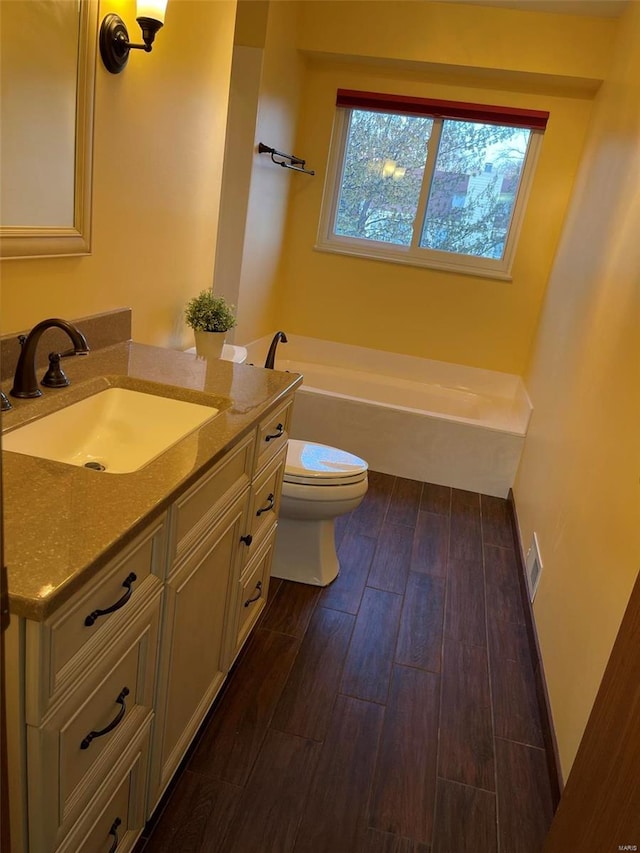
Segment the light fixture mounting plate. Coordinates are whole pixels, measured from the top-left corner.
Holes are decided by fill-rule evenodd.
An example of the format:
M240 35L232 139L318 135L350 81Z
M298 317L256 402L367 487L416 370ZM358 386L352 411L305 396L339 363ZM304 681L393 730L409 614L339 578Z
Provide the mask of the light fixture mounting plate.
M100 51L103 62L108 71L114 74L121 73L126 66L129 55L129 37L127 29L121 18L116 14L110 13L105 16L100 29L99 42Z

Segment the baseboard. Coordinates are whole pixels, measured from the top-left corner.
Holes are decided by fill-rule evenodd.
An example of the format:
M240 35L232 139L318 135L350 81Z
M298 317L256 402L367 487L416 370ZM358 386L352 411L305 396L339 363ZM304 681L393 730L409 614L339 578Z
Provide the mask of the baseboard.
M511 511L511 521L519 568L519 581L530 651L540 715L554 810L557 808L564 785L560 769L559 753L552 718L551 709L538 637L526 579L525 554L521 539L513 491L509 489L508 500Z

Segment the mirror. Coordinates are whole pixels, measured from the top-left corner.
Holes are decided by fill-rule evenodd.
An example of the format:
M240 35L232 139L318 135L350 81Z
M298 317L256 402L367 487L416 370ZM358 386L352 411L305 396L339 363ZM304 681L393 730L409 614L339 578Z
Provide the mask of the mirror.
M0 256L4 258L89 254L90 244L92 135L98 0L13 0L3 4L0 33Z

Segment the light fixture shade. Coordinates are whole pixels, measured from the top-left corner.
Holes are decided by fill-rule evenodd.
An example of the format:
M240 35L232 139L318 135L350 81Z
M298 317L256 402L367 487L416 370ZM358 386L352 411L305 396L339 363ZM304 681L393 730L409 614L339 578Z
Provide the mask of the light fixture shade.
M167 0L137 0L137 19L142 35L143 44L131 43L126 26L121 18L113 13L107 14L101 24L99 39L100 53L105 67L110 73L117 74L121 73L126 67L131 50L142 50L150 53L157 33L163 27Z
M137 0L137 11L136 18L147 18L158 22L164 24L167 0Z

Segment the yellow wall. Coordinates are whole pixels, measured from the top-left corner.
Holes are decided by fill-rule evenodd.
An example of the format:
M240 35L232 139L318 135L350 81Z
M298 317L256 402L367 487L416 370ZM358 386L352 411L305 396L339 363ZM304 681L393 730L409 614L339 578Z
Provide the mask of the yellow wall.
M594 117L569 216L554 265L526 383L535 407L514 492L524 546L528 547L534 529L538 534L544 567L534 608L563 770L566 776L571 766L640 564L640 307L638 222L640 217L640 3L631 3L621 23L614 67L597 98Z
M133 309L133 335L139 341L163 345L180 342L185 331L181 312L188 297L212 283L236 0L173 0L168 4L165 27L159 32L152 54L132 53L127 68L118 77L108 73L98 59L96 87L92 255L87 257L4 261L0 267L2 291L2 334L25 328L48 316L79 317L127 305ZM113 10L124 18L132 38L138 40L139 28L135 21L135 2L101 2L100 17Z
M301 177L273 164L267 154L256 154L258 141L290 154L295 148L295 133L301 85L302 64L295 47L297 30L298 4L285 2L271 2L269 8L262 60L258 110L254 138L243 143L253 147L254 155L251 165L251 176L238 295L238 324L235 341L245 343L270 333L277 323L276 284L281 256L289 252L290 236L285 229L290 190L295 179ZM214 289L224 286L224 282L216 280Z
M430 73L384 69L344 62L339 65L316 57L310 59L303 96L297 150L316 171L316 178L296 176L287 228L288 238L280 294L279 318L285 330L321 338L508 372L522 373L526 364L548 276L581 153L592 104L588 99L477 88L430 81ZM340 87L548 110L550 114L510 282L314 251L335 106L336 89Z
M547 14L455 3L421 2L414 0L377 0L366 5L356 0L302 0L303 16L298 45L301 49L326 53L417 62L489 69L508 69L520 72L602 79L609 65L610 51L616 28L615 21L568 15Z

